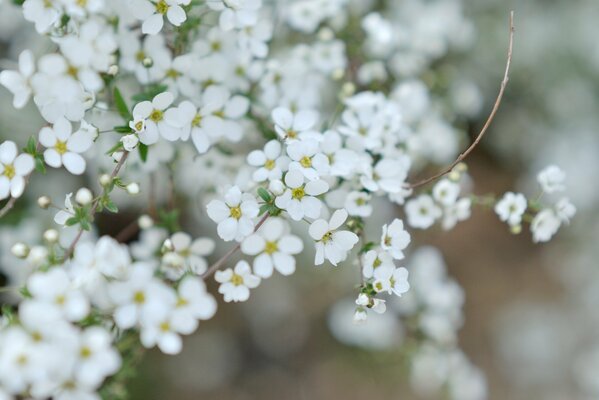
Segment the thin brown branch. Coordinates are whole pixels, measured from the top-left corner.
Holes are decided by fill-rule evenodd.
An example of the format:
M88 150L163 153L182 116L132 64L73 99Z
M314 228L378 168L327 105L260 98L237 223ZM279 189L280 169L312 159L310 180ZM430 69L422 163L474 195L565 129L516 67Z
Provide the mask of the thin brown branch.
M73 241L67 250L63 259L64 262L69 259L73 253L77 244L83 235L84 230L85 229L81 228ZM130 152L124 152L119 161L112 172L110 176L111 182L116 178L128 157ZM95 215L100 203L101 195L93 202L92 207L90 211L90 215ZM106 189L103 189L104 192Z
M514 12L510 11L509 43L506 66L504 75L497 98L490 114L480 132L470 146L450 165L436 174L430 177L408 185L408 188L413 189L427 184L449 173L460 163L477 147L493 121L498 111L503 98L504 93L509 80L509 75L512 59L514 35L515 30L514 23Z
M121 243L124 243L128 241L138 233L140 229L138 219L136 219L130 223L115 236L115 240L116 240Z
M223 266L227 260L237 252L241 248L241 243L239 243L234 247L232 248L218 260L207 269L207 270L201 277L205 279L213 274ZM267 212L257 224L254 229L254 233L258 231L258 230L266 221L270 215Z

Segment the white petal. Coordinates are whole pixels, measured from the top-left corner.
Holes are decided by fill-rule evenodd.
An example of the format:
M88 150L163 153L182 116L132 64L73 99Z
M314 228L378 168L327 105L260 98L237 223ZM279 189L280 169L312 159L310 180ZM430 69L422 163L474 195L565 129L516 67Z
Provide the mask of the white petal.
M277 252L273 254L273 259L276 270L283 275L288 276L294 273L296 268L296 263L294 257L287 254Z
M72 125L66 118L60 118L54 123L53 127L54 133L57 139L63 142L67 141L71 135L72 131Z
M160 350L166 354L177 354L181 351L182 347L182 341L180 336L171 332L162 335L158 342L158 346Z
M0 145L0 162L4 164L12 164L15 159L17 155L18 150L16 144L11 141L6 141Z
M50 149L46 149L44 152L44 159L47 164L52 167L57 168L61 167L62 165L62 158L58 152L55 149L51 148Z
M230 241L234 240L237 236L238 226L238 221L233 218L227 218L218 224L217 228L217 232L220 237L225 241Z
M343 209L339 209L341 210L336 210L333 214L330 219L329 225L331 230L334 230L339 228L346 220L348 216L347 210Z
M208 215L213 221L218 223L229 217L231 212L229 208L225 203L219 200L212 200L207 206L207 211Z
M265 241L263 237L257 234L252 234L245 239L241 244L241 251L245 254L254 256L260 253L264 250L265 246Z
M298 254L302 252L303 248L303 242L299 237L291 235L287 235L280 239L278 244L280 251L289 254Z
M286 130L291 129L293 122L293 115L289 109L280 107L282 108L277 108L273 110L272 115L274 122L282 128Z
M163 18L161 14L154 14L145 20L142 26L142 33L151 35L155 35L160 32L162 28L164 23Z
M315 221L310 225L309 229L309 233L312 238L317 241L321 240L324 235L329 231L329 226L327 222L327 221L320 219Z
M339 231L333 233L333 241L341 248L345 250L349 250L353 248L353 246L357 243L359 239L357 235L352 232L348 231Z
M10 182L6 176L0 175L0 200L3 200L9 197L10 189Z
M313 180L315 181L311 181L306 184L305 189L306 193L312 196L315 196L320 195L328 191L329 190L329 186L326 181L322 180Z
M19 175L24 176L30 173L34 168L34 158L29 154L22 154L17 156L14 162L15 172Z
M304 182L304 177L302 173L300 171L296 170L291 170L286 174L285 178L285 182L288 187L293 188L297 188L301 186Z
M224 111L225 115L229 118L233 119L237 119L241 117L246 114L249 108L249 100L245 97L239 96L235 96L229 100L226 105Z
M267 159L263 151L259 150L254 150L248 154L247 160L250 165L255 166L262 166L266 163Z
M153 100L152 101L153 107L160 110L164 110L171 105L174 100L174 97L172 93L168 92L164 92L155 96Z
M263 253L258 256L254 261L254 271L256 275L262 278L268 278L272 276L273 272L273 263L270 255Z
M81 155L72 152L68 152L63 155L63 160L65 168L73 175L81 175L85 171L86 165L85 159Z
M13 177L11 181L11 196L15 198L17 198L21 196L22 195L25 188L25 181L23 177L18 175Z
M82 153L88 150L92 146L93 142L93 137L89 132L85 131L79 130L70 137L67 142L67 149L72 152L78 153Z
M53 130L49 127L45 127L40 130L39 137L39 142L45 147L53 147L56 143L57 140Z
M169 7L169 8L167 12L167 17L170 22L174 25L176 26L180 26L187 18L185 13L182 7L176 5Z

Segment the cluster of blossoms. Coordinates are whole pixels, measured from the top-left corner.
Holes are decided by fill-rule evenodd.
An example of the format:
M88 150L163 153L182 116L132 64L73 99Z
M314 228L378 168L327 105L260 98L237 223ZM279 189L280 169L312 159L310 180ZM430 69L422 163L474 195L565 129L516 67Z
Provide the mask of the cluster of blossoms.
M339 265L352 258L358 261L361 279L355 303L354 320L363 322L369 309L383 314L388 296L409 294L408 269L400 266L411 240L407 228L430 229L439 219L446 230L469 217L473 198L461 197L463 164L424 193L408 179L430 164L450 163L458 151L460 134L448 121L469 114L463 108L453 113L445 111L443 97L414 76L426 66L441 57L462 33L453 28L429 33L430 26L411 26L411 31L428 33L418 46L425 46L432 37L441 48L407 48L407 54L422 54L408 66L397 68L406 58L394 46L372 54L353 43L354 29L366 37L363 47L375 50L382 42L401 43L402 32L384 32L387 26L371 5L341 0L295 1L284 10L280 39L295 44L276 47L274 9L257 0L147 0L117 1L24 0L23 16L54 43L55 52L35 57L31 50L20 52L18 70L0 71L0 83L13 93L13 106L23 108L31 98L45 123L24 146L21 155L14 141L0 143L0 218L13 208L29 183L48 166L101 183L99 192L58 182L65 206L57 206L48 195L37 198L41 209L57 208L52 226L41 235L11 243L13 255L26 264L27 275L10 281L21 297L4 311L0 337L0 389L12 396L95 399L118 386L119 373L135 366L135 349L157 347L166 354L181 352L182 336L196 331L199 321L213 317L217 301L207 292L205 281L213 275L225 302L248 301L251 291L276 273L286 276L295 273L301 253L314 251L313 265ZM211 265L207 260L218 246L207 234L198 238L180 229L186 213L206 214L216 225L216 233L223 242L235 242L229 251ZM123 206L142 214L114 238L99 235L95 219L100 212L117 214ZM536 239L553 235L551 215L573 215L572 205L562 203L558 208L539 211L532 224ZM371 220L378 206L403 208L405 216L375 229L378 241L368 241ZM432 313L421 329L436 332L453 325L452 309L439 311L450 323ZM560 187L555 171L548 171L540 179L544 187ZM148 195L147 206L126 197L141 193ZM438 6L435 13L460 13L458 8ZM421 289L440 293L449 291L441 284ZM238 249L245 257L233 265L227 264ZM296 31L306 34L306 43L295 43ZM389 15L402 10L390 5Z

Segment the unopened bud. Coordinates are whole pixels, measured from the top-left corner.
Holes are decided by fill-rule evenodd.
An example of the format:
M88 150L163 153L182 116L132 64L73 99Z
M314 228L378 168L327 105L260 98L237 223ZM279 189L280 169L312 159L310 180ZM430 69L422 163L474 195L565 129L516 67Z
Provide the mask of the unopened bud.
M324 41L329 41L333 39L334 37L334 32L330 28L326 27L324 28L323 28L318 32L318 36L319 40Z
M516 224L518 225L512 225L510 228L511 233L515 235L520 234L522 231L522 225L520 224Z
M58 231L57 231L54 229L49 229L45 231L43 235L44 240L49 243L56 243L58 240L59 236Z
M334 70L331 76L332 76L332 79L337 81L342 79L345 74L344 70L340 68Z
M148 215L141 215L138 220L138 224L141 229L147 229L151 228L154 224L154 222L152 218Z
M355 84L354 84L351 82L347 82L343 84L341 91L341 96L345 98L345 97L349 97L353 95L354 94L356 89Z
M88 205L92 202L93 198L93 194L92 193L89 189L85 188L82 188L77 191L75 198L76 202L81 205L84 206Z
M139 194L140 190L140 188L138 184L136 183L131 183L126 186L126 188L127 192L132 195L136 195Z
M357 308L354 314L353 319L354 324L361 324L365 322L367 320L368 316L366 312L363 308L359 307L361 308Z
M111 65L108 69L107 74L108 72L108 75L114 76L118 74L119 70L119 69L118 65Z
M274 180L270 182L269 187L269 191L273 193L276 197L282 195L285 190L285 187L282 181L278 180Z
M109 174L104 174L100 176L99 181L102 186L108 186L111 182L112 180Z
M38 198L37 203L40 208L44 209L48 209L52 202L50 197L46 196L42 196Z
M174 246L170 238L167 238L163 243L162 247L162 251L163 253L170 252L174 251Z
M14 256L18 258L23 259L27 257L29 253L29 248L26 244L19 242L12 246L11 251Z
M454 182L458 182L461 178L461 173L458 171L454 169L448 175L448 179Z
M153 66L153 60L151 58L147 57L143 59L142 64L145 68L149 68Z

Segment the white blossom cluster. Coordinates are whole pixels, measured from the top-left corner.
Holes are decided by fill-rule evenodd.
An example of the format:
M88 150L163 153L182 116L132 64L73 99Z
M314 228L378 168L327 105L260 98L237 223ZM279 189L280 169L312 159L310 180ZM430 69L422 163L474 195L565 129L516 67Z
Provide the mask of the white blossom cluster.
M17 68L0 71L0 83L13 94L13 106L19 110L32 101L44 123L28 140L4 140L0 145L0 218L13 209L37 176L48 172L46 166L101 184L97 192L72 181L50 178L60 190L61 206L45 193L36 201L42 210L55 209L51 228L11 245L12 254L27 265L26 274L11 281L17 300L4 309L0 338L0 389L10 396L95 399L110 396L111 379L118 383L119 373L135 367L135 349L156 347L170 355L182 351L182 335L189 335L216 313L216 301L207 291L205 281L213 275L225 302L248 301L250 291L275 274L292 275L304 250L314 254L313 265L338 265L355 258L361 271L354 320L363 322L369 309L382 314L386 308L385 294L409 294L408 269L400 265L412 239L408 229L429 229L439 221L446 231L468 218L478 196L466 196L465 167L462 163L428 190L410 183L415 174L426 173L426 166L450 163L459 151L461 133L452 122L473 112L447 101L445 92L431 89L417 75L467 40L461 8L445 1L432 1L423 11L415 1L390 6L383 15L369 2L302 0L278 8L260 0L17 0L22 16L51 44L49 52L37 55L30 48L19 53ZM454 342L461 307L460 289L435 272L415 283L421 329L435 342ZM547 209L529 205L536 213L530 225L535 241L547 241L576 211L566 199ZM124 205L139 216L114 239L96 234L102 230L94 221L100 212L117 214ZM519 226L524 212L519 195L497 201L496 212L513 227ZM400 216L377 228L376 241L369 241L367 226L380 203L387 207L402 206ZM552 166L538 177L546 194L564 189L561 171ZM205 215L217 225L198 237L179 228L192 229L186 215ZM208 263L218 244L211 237L213 231L232 248L214 263ZM464 366L455 379L468 381L470 365L451 352L446 363ZM412 16L429 10L433 17L420 25ZM402 29L393 27L395 19L413 21ZM238 249L244 256L234 265L230 259ZM355 35L364 36L363 43L355 43Z

